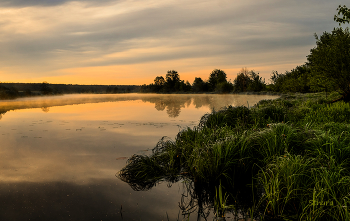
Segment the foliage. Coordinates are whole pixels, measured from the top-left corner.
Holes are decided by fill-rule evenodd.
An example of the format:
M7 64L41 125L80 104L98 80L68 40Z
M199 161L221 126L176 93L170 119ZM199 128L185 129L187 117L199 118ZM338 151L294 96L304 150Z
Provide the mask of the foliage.
M195 92L205 92L209 91L209 85L208 83L203 81L200 77L196 77L192 85L192 91Z
M232 92L234 87L233 87L232 83L228 82L220 82L222 83L218 83L216 86L215 92L220 93L228 93Z
M167 72L165 80L165 90L173 90L177 91L179 89L180 77L177 71L173 70L171 70Z
M281 74L276 71L273 71L270 79L273 84L272 85L272 90L278 92L296 92L305 93L310 92L310 73L311 71L309 66L305 64L305 65L298 66L294 69L290 71L286 71L285 74ZM315 92L316 91L322 91L325 89L322 87L313 87Z
M157 76L154 80L154 84L158 86L163 86L165 83L165 79L161 76Z
M237 75L236 79L235 79L233 84L235 93L236 92L239 92L252 91L256 92L264 90L266 86L265 83L265 81L259 76L259 72L257 75L254 71L250 70L252 71L247 70L249 69L243 68Z
M348 9L345 5L343 6L339 5L338 9L337 7L338 12L337 15L334 16L334 21L339 22L339 25L341 25L341 23L349 23L350 21L350 9ZM343 17L338 17L341 15Z
M19 93L17 89L13 87L8 87L10 88L0 85L0 99L11 99L15 98L19 96Z
M239 73L237 75L236 80L235 78L233 85L234 83L234 90L237 92L242 92L247 91L248 87L250 83L250 79L248 71L245 71L243 68L242 71Z
M171 70L167 72L165 80L163 76L157 76L154 80L154 84L144 85L141 86L141 90L140 91L145 93L149 92L154 93L162 93L183 92L187 92L191 91L192 87L190 83L188 81L184 82L184 81L180 79L180 76L177 71L173 70Z
M45 95L47 95L52 94L53 90L52 89L46 81L44 81L41 85L41 89L40 89L42 94Z
M208 83L209 83L211 92L212 91L215 91L218 84L222 83L226 83L227 81L227 77L225 72L219 69L216 69L212 71L209 77Z
M335 28L331 33L325 32L319 38L316 34L316 47L310 50L310 55L307 56L308 64L311 67L312 81L311 85L317 87L322 86L327 88L338 89L340 90L342 94L345 101L350 101L350 36L349 29Z
M259 75L259 73L257 74L253 71L251 71L249 78L250 76L250 83L248 87L248 91L252 91L256 92L261 91L265 89L265 81L263 80L262 79Z

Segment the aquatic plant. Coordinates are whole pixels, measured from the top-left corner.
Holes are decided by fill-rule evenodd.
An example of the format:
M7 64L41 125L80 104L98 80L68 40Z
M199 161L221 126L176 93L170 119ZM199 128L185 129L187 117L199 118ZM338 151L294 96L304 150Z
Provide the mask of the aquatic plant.
M347 207L350 203L350 121L350 105L343 102L327 104L336 94L327 96L323 93L304 95L298 94L283 96L276 100L260 102L252 108L230 106L223 110L204 115L197 127L185 129L179 133L174 141L164 138L160 140L151 155L134 155L119 173L118 177L128 183L136 190L146 190L165 180L169 185L180 180L188 184L191 199L180 207L186 215L195 208L205 217L207 213L205 208L213 208L218 216L224 216L226 212L237 216L247 214L253 218L281 220L348 220L350 215Z

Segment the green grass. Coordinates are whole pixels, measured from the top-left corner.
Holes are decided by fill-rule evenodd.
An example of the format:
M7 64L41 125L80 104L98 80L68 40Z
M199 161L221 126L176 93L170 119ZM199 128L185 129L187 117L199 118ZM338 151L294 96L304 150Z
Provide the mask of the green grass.
M179 133L174 141L161 139L150 156L134 155L128 162L127 166L119 172L118 177L129 184L136 190L144 190L152 188L157 182L172 182L182 181L193 184L190 188L191 196L197 203L199 208L213 208L220 217L230 212L234 217L244 214L250 217L259 217L264 220L349 220L350 188L350 104L342 102L327 104L339 95L335 93L330 94L326 97L324 93L300 94L285 95L278 99L270 101L263 100L253 107L249 109L245 107L231 107L203 116L198 126L193 128L187 128Z

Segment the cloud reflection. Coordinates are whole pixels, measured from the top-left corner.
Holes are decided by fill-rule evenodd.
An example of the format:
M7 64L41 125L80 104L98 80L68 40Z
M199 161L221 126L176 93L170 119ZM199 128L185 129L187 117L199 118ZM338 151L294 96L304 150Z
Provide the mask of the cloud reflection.
M159 187L149 192L133 192L129 186L118 181L114 174L125 165L125 158L140 152L147 154L147 149L153 148L162 136L175 136L178 131L177 124L188 125L194 120L199 120L203 113L227 104L239 105L247 102L248 95L180 95L122 94L120 95L74 95L47 97L34 97L0 102L0 114L7 112L0 125L1 146L0 153L2 157L0 164L0 199L2 211L0 215L0 220L21 220L25 219L42 220L121 220L120 209L123 204L123 214L124 220L138 219L147 220L166 220L166 211L169 215L171 220L175 220L179 210L177 206L180 195L177 188L168 189ZM275 98L270 96L249 96L251 105L260 99Z
M208 107L211 110L217 110L228 105L237 106L252 106L262 99L273 99L278 96L264 95L219 95L215 94L181 95L166 95L144 94L119 94L117 95L72 95L56 96L25 98L8 101L1 101L0 113L5 113L11 110L42 108L42 111L47 112L51 109L49 107L95 103L116 102L141 100L155 105L155 109L159 111L163 111L165 110L170 118L175 118L179 116L181 112L181 109L187 108L192 105L196 108Z
M116 179L101 179L87 185L81 185L65 182L55 182L37 183L29 182L7 183L0 183L0 205L1 207L0 220L28 220L45 221L50 220L54 221L59 220L125 220L141 220L145 221L166 220L166 211L172 220L176 218L179 210L177 205L179 200L176 188L169 189L163 184L156 190L152 192L133 192L128 185L124 184ZM171 196L166 196L163 191Z

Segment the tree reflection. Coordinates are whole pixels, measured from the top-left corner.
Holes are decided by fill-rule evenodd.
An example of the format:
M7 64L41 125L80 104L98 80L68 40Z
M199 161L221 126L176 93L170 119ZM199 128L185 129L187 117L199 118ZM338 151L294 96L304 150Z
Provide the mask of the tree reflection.
M146 97L142 98L142 102L147 102L154 103L155 107L158 111L162 111L166 110L167 113L169 117L174 118L178 117L181 113L181 109L187 107L187 108L192 104L196 107L194 108L199 108L205 106L210 106L210 102L214 101L207 96L180 95L182 96L172 95L168 96Z
M3 116L7 111L0 111L0 120L1 120Z
M196 108L208 107L211 110L217 110L223 107L231 105L236 106L247 105L247 98L243 98L241 97L229 95L162 95L158 96L143 97L142 102L149 102L155 104L155 108L159 111L166 111L169 117L174 118L178 117L181 113L181 109L186 107L187 109L191 104ZM253 104L257 103L254 100L252 103Z
M162 101L158 102L155 103L155 107L158 111L162 111L166 109L165 108L168 106Z
M155 108L159 111L164 111L166 108L166 111L169 117L174 118L178 117L180 115L181 109L189 106L192 102L192 96L174 96L170 95L168 96L147 97L142 98L143 103L144 102L148 102L153 103L155 104Z
M43 112L48 113L50 109L50 107L43 107L41 108Z

